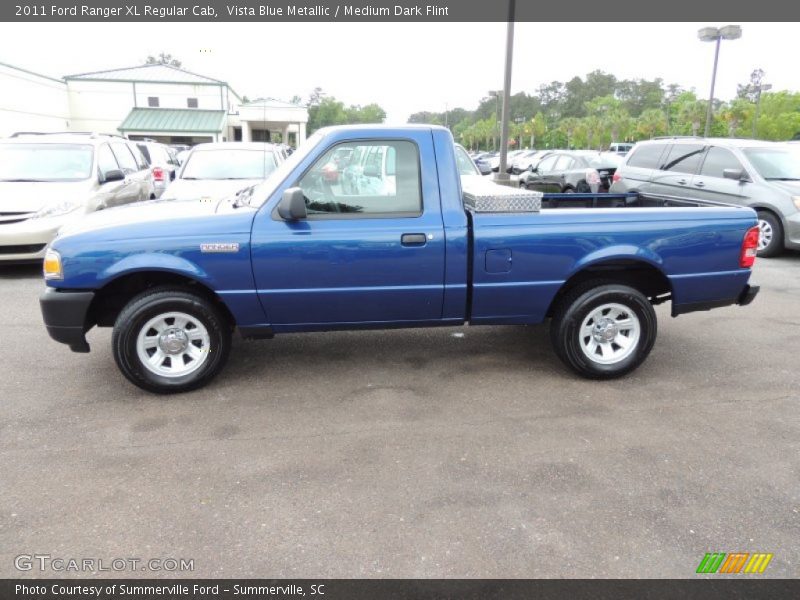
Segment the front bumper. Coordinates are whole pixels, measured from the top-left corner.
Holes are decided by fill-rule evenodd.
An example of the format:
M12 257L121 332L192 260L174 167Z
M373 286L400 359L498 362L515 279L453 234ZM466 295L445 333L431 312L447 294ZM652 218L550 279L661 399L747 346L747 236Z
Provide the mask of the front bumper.
M0 263L34 262L42 260L46 251L46 247L56 236L65 219L61 218L54 218L50 219L29 219L25 221L0 226Z
M61 291L54 288L48 288L40 295L40 305L44 322L49 335L54 340L68 345L72 351L86 353L91 349L84 335L92 325L88 319L88 310L95 294L90 291Z

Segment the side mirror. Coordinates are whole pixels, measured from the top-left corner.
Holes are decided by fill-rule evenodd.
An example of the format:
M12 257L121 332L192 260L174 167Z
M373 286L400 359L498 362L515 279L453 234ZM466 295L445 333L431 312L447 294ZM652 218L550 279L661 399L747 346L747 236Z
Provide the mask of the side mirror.
M747 177L743 170L739 169L723 169L723 177L729 179L740 181L748 181Z
M116 181L121 181L125 179L125 173L121 170L115 169L106 172L102 177L102 183L106 183Z
M307 211L305 201L305 197L302 189L298 187L293 187L285 190L277 208L279 214L282 219L290 221L302 220L307 218Z

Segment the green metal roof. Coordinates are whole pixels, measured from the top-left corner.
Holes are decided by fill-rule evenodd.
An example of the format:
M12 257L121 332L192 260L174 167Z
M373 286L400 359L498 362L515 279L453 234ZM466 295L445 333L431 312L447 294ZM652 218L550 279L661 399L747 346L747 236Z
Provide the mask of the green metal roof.
M220 110L179 109L153 108L133 108L123 122L118 128L120 132L156 132L217 133L222 131L226 111Z

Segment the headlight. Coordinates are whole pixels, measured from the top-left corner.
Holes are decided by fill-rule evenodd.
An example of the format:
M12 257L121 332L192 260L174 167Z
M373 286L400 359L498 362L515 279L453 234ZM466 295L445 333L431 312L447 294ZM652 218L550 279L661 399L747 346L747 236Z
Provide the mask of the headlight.
M795 206L799 211L800 209L800 196L793 196L792 199Z
M58 280L63 279L63 269L60 254L54 250L48 249L46 252L43 264L43 272L45 280Z
M54 205L46 206L33 215L31 218L41 218L59 216L69 213L81 207L81 205L77 203L65 201Z

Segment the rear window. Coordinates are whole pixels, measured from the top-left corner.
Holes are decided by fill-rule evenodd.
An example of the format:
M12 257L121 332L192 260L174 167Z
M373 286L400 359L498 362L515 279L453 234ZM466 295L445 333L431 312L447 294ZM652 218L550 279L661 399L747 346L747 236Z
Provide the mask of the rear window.
M627 162L627 166L654 169L658 168L660 164L660 158L665 148L665 144L645 144L637 147L630 156Z

